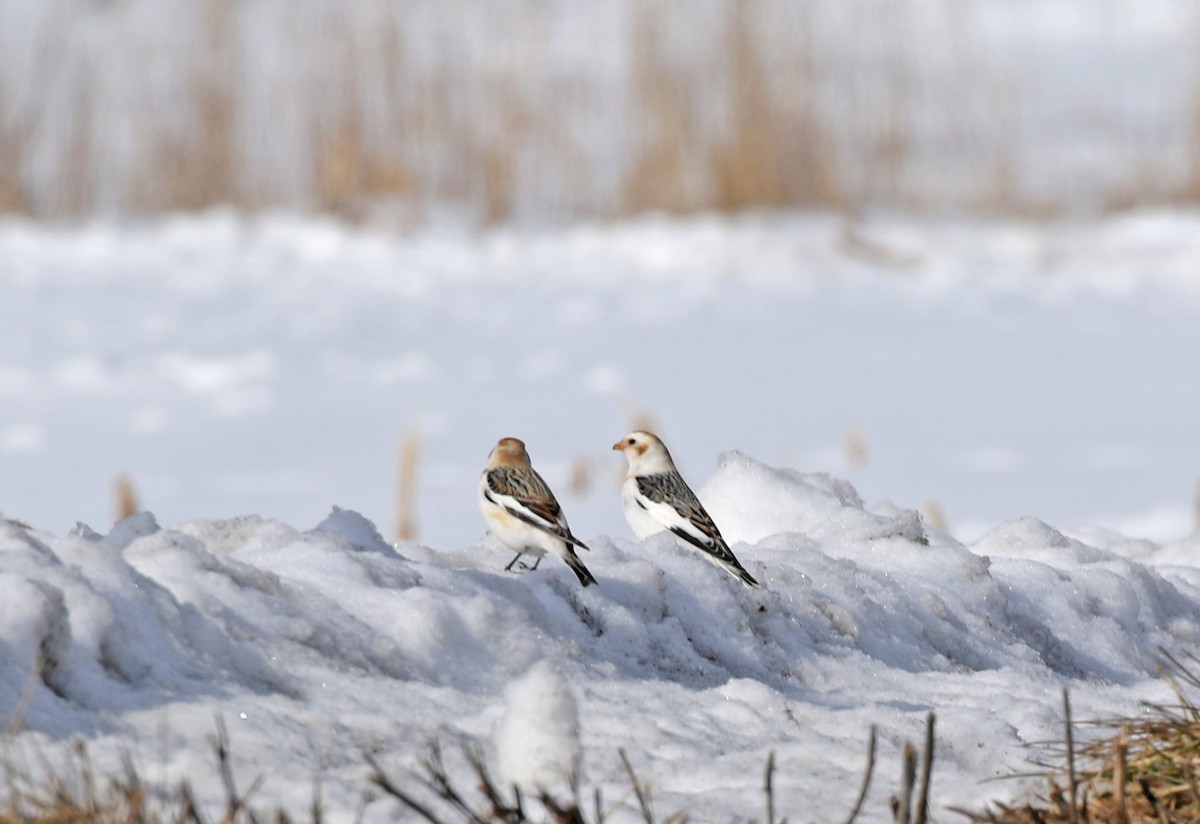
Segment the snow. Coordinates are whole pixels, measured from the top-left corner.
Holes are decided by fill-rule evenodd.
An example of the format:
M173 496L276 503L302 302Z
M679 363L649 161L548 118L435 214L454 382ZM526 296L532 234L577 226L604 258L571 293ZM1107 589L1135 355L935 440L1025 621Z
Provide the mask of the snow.
M500 570L507 556L486 542L449 554L414 544L389 545L362 515L339 509L309 532L256 516L159 526L148 513L122 520L104 537L85 531L59 538L6 521L0 545L7 595L0 618L5 649L0 712L11 718L28 686L40 646L50 663L21 714L28 740L84 735L101 764L169 729L157 771L196 779L205 798L220 799L216 775L197 755L221 715L243 780L264 773L263 799L303 813L317 779L330 810L351 811L365 784L367 750L404 776L434 737L451 744L463 735L479 742L502 781L553 786L576 761L609 800L621 798L623 775L615 752L622 747L653 788L660 811L684 807L715 821L756 810L765 755L776 752L780 808L827 820L849 809L870 724L880 725L880 769L865 820L885 820L892 765L904 740L918 740L925 711L938 712L937 804L962 804L1015 792L1018 787L977 782L1022 769L1026 743L1055 738L1059 723L1058 688L1069 686L1078 717L1137 711L1137 701L1169 695L1158 675L1159 649L1179 654L1200 642L1200 574L1180 558L1188 543L1141 551L1135 558L1075 541L1032 517L1000 525L973 545L964 545L900 512L870 510L848 485L728 454L703 492L719 520L737 499L750 503L766 537L747 543L733 537L735 551L765 588L751 591L666 540L597 536L589 558L601 585L583 591L564 565L548 563L519 577ZM367 809L381 820L392 813L377 801Z
M552 787L568 779L582 764L578 711L570 686L548 661L542 660L508 686L504 694L504 704L494 737L500 771L499 778L507 785L517 785L528 791L535 791L540 787Z
M641 420L664 435L686 476L700 484L722 451L737 449L767 462L846 478L868 499L916 509L936 501L954 535L975 538L998 522L1031 514L1064 528L1102 526L1163 542L1191 528L1200 400L1190 381L1200 348L1195 331L1200 282L1200 217L1190 212L1140 213L1094 221L1056 223L935 221L883 216L853 226L819 213L640 220L548 230L498 229L475 236L440 227L406 236L278 215L243 221L221 212L145 225L96 224L77 230L11 221L0 225L0 398L0 479L4 510L52 532L109 521L111 478L128 473L144 505L166 523L251 512L292 524L314 524L335 504L360 511L391 537L395 517L397 449L405 434L418 440L418 537L443 550L476 542L481 526L470 495L482 458L502 435L524 438L539 469L561 494L576 471L589 482L565 504L574 528L616 535L625 525L608 489L620 466L607 447ZM851 462L844 445L853 434L866 458Z
M468 786L457 740L477 742L498 777L530 787L559 780L577 758L587 786L634 818L618 748L652 788L658 813L684 808L703 821L758 815L766 755L775 752L778 811L819 821L845 818L860 780L869 727L880 729L877 772L862 821L886 821L903 742L920 741L926 711L938 713L933 799L938 809L1015 796L1029 781L980 782L1028 769L1026 744L1060 738L1060 689L1069 688L1078 719L1141 712L1141 701L1172 699L1159 673L1163 653L1193 654L1200 640L1200 572L1193 516L1200 397L1193 388L1200 275L1200 215L1178 211L1044 224L869 217L857 226L812 213L461 232L442 226L402 236L279 215L245 220L220 212L148 224L57 227L13 221L0 224L0 450L0 587L0 722L21 724L9 747L47 750L81 736L99 767L116 768L127 751L158 781L188 778L205 801L223 794L206 742L223 720L240 782L265 777L255 801L305 815L316 787L335 821L362 805L370 753L403 780L437 738ZM473 490L489 448L503 435L521 436L562 503L600 585L584 590L556 558L520 575L502 570L512 555L485 537ZM621 517L618 488L624 462L608 446L647 415L761 589L749 590L664 536L635 541ZM396 447L404 431L419 433L418 541L392 541ZM129 474L147 511L112 524L105 490L116 472ZM397 807L381 798L366 804L366 820L391 820ZM865 441L865 455L851 462L841 445L848 431ZM943 526L926 515L931 500L947 515Z

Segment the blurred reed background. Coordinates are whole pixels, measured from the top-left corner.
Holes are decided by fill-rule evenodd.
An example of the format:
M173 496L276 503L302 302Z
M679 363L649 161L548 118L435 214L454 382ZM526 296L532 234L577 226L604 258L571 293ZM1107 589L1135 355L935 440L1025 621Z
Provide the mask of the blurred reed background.
M523 0L0 0L0 211L52 218L146 214L231 203L241 207L327 211L353 218L423 219L446 208L481 221L617 216L649 210L680 212L785 206L853 210L866 207L1040 214L1200 201L1200 5L1188 0L810 0L615 0L599 3Z

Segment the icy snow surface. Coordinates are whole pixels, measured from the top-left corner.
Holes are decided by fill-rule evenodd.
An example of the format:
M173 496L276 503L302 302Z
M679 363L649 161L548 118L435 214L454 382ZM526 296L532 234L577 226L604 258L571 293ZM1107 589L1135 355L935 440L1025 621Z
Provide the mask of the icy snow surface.
M145 227L54 229L18 223L0 225L0 398L0 507L12 520L0 520L0 721L24 723L13 743L49 747L81 735L102 767L131 751L151 779L191 778L204 799L221 797L206 741L223 717L239 777L266 779L255 800L304 814L316 783L334 820L351 819L365 787L367 751L403 778L433 740L474 739L505 781L552 781L577 759L585 781L633 816L617 748L652 786L660 814L686 807L699 821L758 815L766 754L776 753L777 810L795 820L843 820L855 796L871 724L880 729L878 770L863 820L886 821L904 740L919 741L926 711L938 712L934 800L939 808L1012 796L1023 784L978 782L1027 768L1025 743L1059 737L1061 687L1069 687L1078 718L1137 713L1140 700L1169 700L1158 652L1193 653L1200 638L1200 543L1189 535L1198 443L1200 219L1190 214L1151 214L1047 227L877 220L849 229L833 218L800 215L484 233L426 232L404 238L279 217L246 222L220 214ZM616 488L623 461L607 449L641 410L649 414L741 560L764 587L752 592L662 537L636 542L622 522ZM486 453L500 435L521 435L563 504L600 585L583 591L557 558L521 575L502 571L511 556L486 537L472 496ZM397 444L405 426L420 431L419 543L389 540ZM109 476L127 470L149 511L109 526ZM844 464L838 442L852 424L869 447L862 467ZM916 512L930 498L948 514L946 531ZM367 820L388 820L397 807L378 799L366 805ZM580 456L591 480L580 492L567 483Z

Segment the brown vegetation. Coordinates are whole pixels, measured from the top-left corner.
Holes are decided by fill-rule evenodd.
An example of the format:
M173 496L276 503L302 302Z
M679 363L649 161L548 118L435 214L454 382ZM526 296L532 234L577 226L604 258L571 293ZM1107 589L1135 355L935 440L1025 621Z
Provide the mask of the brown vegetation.
M421 446L420 434L415 430L410 430L402 439L400 450L397 490L397 519L396 536L398 541L415 541L417 537L416 499Z
M1084 743L1075 742L1069 702L1064 692L1065 744L1060 754L1062 763L1047 769L1045 796L1019 805L995 805L983 812L965 812L974 824L1145 824L1195 824L1200 821L1200 710L1185 691L1200 691L1200 678L1188 667L1200 663L1200 659L1190 659L1186 664L1164 653L1173 674L1166 676L1176 692L1178 704L1169 706L1149 704L1146 712L1133 717L1093 722L1090 726L1107 733Z
M131 478L125 474L119 474L114 481L114 490L116 501L116 507L115 520L120 520L135 514L142 510Z
M698 9L684 0L652 0L604 10L521 1L498 7L473 0L407 0L335 10L316 2L187 2L171 16L149 15L140 3L63 2L29 6L11 21L28 24L19 58L0 62L0 210L52 217L204 208L215 204L329 210L355 219L393 205L406 215L446 203L491 221L523 214L610 216L646 211L815 207L853 213L866 205L1041 212L1080 204L1098 207L1195 200L1200 194L1200 103L1160 115L1164 128L1138 129L1104 99L1063 101L1063 110L1100 109L1087 140L1106 140L1115 159L1098 174L1085 173L1040 192L1038 135L1028 132L1030 85L981 57L979 10L958 1L878 3L849 0L796 4L780 0L739 0Z

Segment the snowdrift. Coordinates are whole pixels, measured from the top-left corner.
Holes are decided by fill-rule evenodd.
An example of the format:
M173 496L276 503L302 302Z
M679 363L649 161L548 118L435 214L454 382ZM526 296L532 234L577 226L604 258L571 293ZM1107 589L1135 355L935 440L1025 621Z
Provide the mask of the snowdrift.
M489 538L458 552L388 542L368 519L341 508L307 532L258 516L187 522L165 529L148 512L124 519L103 536L80 524L69 536L50 535L11 519L0 522L0 717L27 730L15 740L42 744L85 736L101 761L132 747L168 775L189 775L204 793L220 794L217 778L204 785L201 745L220 713L247 772L267 774L264 795L303 811L317 780L330 810L353 811L363 787L365 749L401 769L414 763L430 739L465 736L481 740L505 779L535 786L581 760L585 779L619 799L624 781L614 753L622 746L655 788L658 810L687 808L717 821L758 809L762 763L775 750L779 809L824 821L846 813L859 777L867 728L879 724L882 765L918 733L926 710L939 713L936 803L967 804L1016 792L1018 784L978 786L978 781L1021 768L1026 741L1056 738L1059 688L1068 686L1081 716L1134 709L1138 700L1166 695L1157 675L1161 650L1184 654L1200 641L1200 570L1192 560L1198 543L1158 546L1105 534L1086 544L1030 517L1001 525L968 546L929 526L912 510L866 506L850 483L828 476L775 468L731 451L699 493L743 563L765 586L752 592L662 535L641 543L621 535L594 537L587 562L600 584L584 591L557 558L519 576L501 570L510 556ZM885 819L889 769L883 766L866 821ZM391 815L379 801L369 815Z

